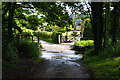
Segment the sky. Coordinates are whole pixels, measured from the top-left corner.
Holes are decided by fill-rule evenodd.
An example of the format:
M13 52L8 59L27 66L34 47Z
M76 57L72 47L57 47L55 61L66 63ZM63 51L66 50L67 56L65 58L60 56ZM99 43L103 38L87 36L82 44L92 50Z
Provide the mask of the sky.
M88 11L86 10L88 10L87 7L87 6L90 7L88 4L88 1L87 3L86 1L87 5L86 7L85 3L81 2L83 4L84 8L84 10ZM71 10L68 5L67 7L66 5L67 12L68 10L69 15L72 14ZM76 11L76 12L80 14L80 12ZM91 10L91 9L90 8L90 10Z

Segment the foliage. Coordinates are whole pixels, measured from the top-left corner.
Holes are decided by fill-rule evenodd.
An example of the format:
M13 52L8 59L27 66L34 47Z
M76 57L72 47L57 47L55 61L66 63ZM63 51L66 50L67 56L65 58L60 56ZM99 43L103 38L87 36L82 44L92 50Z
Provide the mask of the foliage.
M35 58L39 57L40 53L38 47L36 46L39 46L34 43L30 42L29 42L26 40L20 40L19 49L20 54L29 58Z
M93 47L94 45L94 41L92 40L82 40L80 41L76 41L74 45L77 46L82 46L83 47L88 46Z
M34 30L28 29L27 30L24 26L24 28L21 28L22 32L21 34L24 35L33 35Z
M75 41L74 45L73 45L72 49L79 51L85 52L86 51L91 52L91 49L94 50L93 48L94 46L94 41L92 40L82 40L80 41ZM94 54L89 54L92 55Z
M49 26L43 25L45 26L42 26L47 28L44 30L51 32L52 31L52 27L48 25ZM41 31L42 31L42 30L41 29Z
M73 31L72 25L68 26L70 27L64 27L68 29L66 29L67 32L72 31Z
M78 36L77 35L78 32L76 31L72 31L74 32L70 35L74 36Z
M52 31L57 32L65 32L66 31L65 26L59 27L55 25L53 26L51 26Z
M89 18L85 19L84 24L83 28L84 27L83 35L84 35L83 39L93 39L93 37L92 26L91 21Z
M114 46L110 44L109 44L106 46L108 47L103 50L99 52L103 54L99 54L99 56L104 57L116 57L120 56L119 52L120 54L120 42L119 40L116 46Z
M41 9L39 11L43 13L47 18L46 17L46 22L53 25L57 25L57 26L61 27L65 26L69 24L72 24L71 19L70 19L67 11L63 9L65 9L65 8L64 4L62 7L60 2L55 3L55 2L48 3L50 2L37 3L33 2L32 5L37 9Z
M74 36L74 34L77 35L79 35L81 31L67 31L69 32L65 32L63 33L62 31L62 36L67 36L65 35L70 36Z

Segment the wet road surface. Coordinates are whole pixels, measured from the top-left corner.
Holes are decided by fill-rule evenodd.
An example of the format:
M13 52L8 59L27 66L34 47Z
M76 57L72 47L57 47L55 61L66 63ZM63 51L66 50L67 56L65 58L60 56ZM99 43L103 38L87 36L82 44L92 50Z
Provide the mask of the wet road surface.
M87 71L88 70L86 66L82 61L81 58L82 58L82 54L75 54L75 51L73 50L69 50L73 47L70 47L75 43L70 43L54 44L48 42L42 41L41 42L41 43L43 47L44 48L42 52L41 51L42 55L39 57L44 58L44 60L39 69L36 70L33 76L30 77L37 78L89 78L90 76Z

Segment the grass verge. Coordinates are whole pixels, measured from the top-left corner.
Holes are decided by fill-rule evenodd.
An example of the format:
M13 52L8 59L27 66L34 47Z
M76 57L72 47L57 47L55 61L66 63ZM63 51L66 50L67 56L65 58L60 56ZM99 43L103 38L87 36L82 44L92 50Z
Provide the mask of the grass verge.
M89 54L92 54L93 49L89 49L91 50L86 51L83 57L84 61L88 66L89 67L90 67L93 73L93 78L111 78L120 79L120 75L119 77L120 73L120 56L116 56L113 54L108 53L107 50L109 49L100 52L98 56L93 56ZM118 54L116 53L120 53L116 51L118 50L112 51L114 50L109 50L110 52Z

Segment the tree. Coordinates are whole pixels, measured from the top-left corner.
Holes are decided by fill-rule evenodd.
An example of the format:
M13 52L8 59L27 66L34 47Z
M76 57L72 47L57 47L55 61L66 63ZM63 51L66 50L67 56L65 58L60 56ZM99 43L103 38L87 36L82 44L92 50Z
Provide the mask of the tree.
M112 34L112 44L115 45L117 41L117 31L119 24L119 15L120 17L119 13L120 9L119 11L120 7L119 9L120 5L120 1L119 3L114 2L113 4L114 8L113 12L114 11L113 15L114 13L113 17L114 15L113 19L113 23Z
M69 17L68 12L67 12L64 10L64 6L61 6L61 3L51 2L47 2L39 3L33 2L30 4L34 5L35 8L41 12L47 17L46 22L50 23L48 24L56 25L60 27L63 27L69 25L67 24L72 24L71 19Z
M14 13L16 6L16 2L12 3L12 2L8 3L3 3L4 7L2 17L3 15L3 19L5 19L5 16L8 12L8 17L7 15L8 19L7 18L8 22L7 21L8 25L7 24L8 28L7 26L8 30L9 37L8 35L10 41L12 37L12 29L13 23ZM5 21L5 23L6 23L6 22Z
M109 13L110 5L109 4L111 3L107 2L105 4L106 11L105 9L105 24L104 37L104 43L103 48L105 48L108 41L108 38L109 34L108 36L109 31L108 33L109 23Z
M102 48L102 42L103 28L103 20L102 16L103 10L103 4L101 1L100 3L96 2L92 2L91 5L92 12L91 10L92 14L92 26L94 38L94 52L95 50L94 54L97 55L98 53Z

